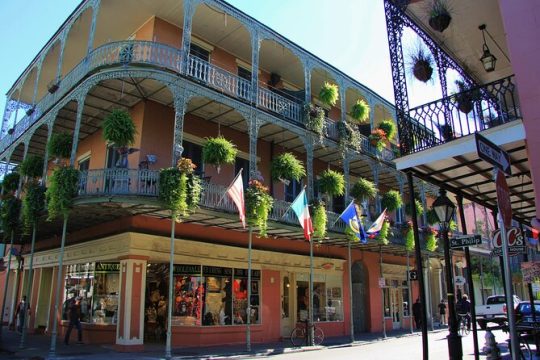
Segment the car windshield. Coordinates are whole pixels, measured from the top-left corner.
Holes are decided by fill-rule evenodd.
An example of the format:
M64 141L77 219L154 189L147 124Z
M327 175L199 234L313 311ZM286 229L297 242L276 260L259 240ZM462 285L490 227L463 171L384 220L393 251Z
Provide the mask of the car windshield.
M524 315L530 315L531 313L531 307L530 303L522 303L520 307L520 308L519 312ZM540 314L540 304L535 304L535 312L536 314Z

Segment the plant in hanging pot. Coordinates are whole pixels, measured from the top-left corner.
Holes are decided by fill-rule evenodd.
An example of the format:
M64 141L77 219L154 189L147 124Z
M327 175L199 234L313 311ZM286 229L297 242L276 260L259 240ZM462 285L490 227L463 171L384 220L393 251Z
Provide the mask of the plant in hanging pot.
M15 126L11 127L13 128L8 129L8 132L7 130L8 135L12 135L15 131Z
M115 166L121 168L128 168L128 163L127 156L138 150L128 147L133 144L135 140L135 136L137 132L136 127L131 116L127 111L120 109L113 109L110 114L106 116L102 123L103 135L104 139L110 143L114 144L115 147L121 158L116 162Z
M414 242L414 236L413 225L411 221L408 221L407 224L405 236L405 247L407 251L411 251L413 250L415 245Z
M329 196L340 196L344 194L345 184L344 175L338 172L329 169L322 172L319 176L318 183L318 187L320 192Z
M388 140L393 140L395 137L397 133L397 128L395 123L391 120L384 120L379 123L378 128L384 131L385 135Z
M464 113L467 114L473 109L475 102L481 100L481 95L479 89L473 89L462 80L456 80L455 83L458 89L458 93L453 95L453 99L457 104L458 110Z
M377 151L380 152L385 148L385 144L387 140L386 134L383 129L378 128L373 130L372 131L369 137L368 136L371 145L376 148Z
M317 238L321 240L325 238L327 231L327 217L325 205L324 201L319 201L315 200L312 205L313 219L313 230L314 230L313 234L314 238Z
M337 101L339 97L339 90L337 85L328 82L324 82L324 83L320 90L319 95L320 100L325 104L329 106L335 106Z
M60 159L66 159L70 158L71 154L72 146L72 136L67 133L53 133L47 145L48 149L49 156L57 159L56 162Z
M26 159L22 161L19 168L22 175L31 178L39 178L43 175L43 171L44 159L37 155L28 155Z
M390 229L390 222L386 219L385 219L379 233L376 237L377 242L381 245L388 245L389 241Z
M417 199L415 199L415 204L416 214L417 216L421 216L422 215L424 210L421 201ZM405 207L405 211L406 215L411 216L412 216L411 208L410 203L407 203Z
M353 106L351 110L350 116L354 119L358 121L358 123L363 123L367 120L369 119L370 109L369 105L366 101L362 99L358 99L354 105Z
M410 68L414 76L419 80L425 83L431 79L433 74L434 61L433 57L429 51L423 44L419 43L414 48L409 56L410 58Z
M78 183L80 174L79 170L69 167L60 166L62 167L57 167L49 178L49 187L46 191L47 206L48 216L47 220L53 220L62 215L65 219L69 214L69 212L72 207L74 198L77 196L78 190Z
M216 167L218 174L220 173L221 165L229 164L233 164L236 158L238 151L235 144L234 144L220 135L220 136L212 138L207 138L202 150L202 157L204 163L212 165Z
M402 201L401 196L399 192L395 190L389 190L388 192L384 193L381 199L381 202L382 208L385 208L390 212L394 211L398 209L402 206Z
M434 225L438 223L439 221L438 217L434 209L432 208L428 210L426 214L427 220L428 225Z
M309 103L304 106L304 123L307 129L312 131L316 133L319 137L319 142L323 143L322 142L324 136L325 120L325 114L324 110L320 107L316 105Z
M12 195L5 196L0 203L0 221L3 232L5 238L13 231L17 231L20 227L20 219L21 201L16 197Z
M291 181L294 180L298 181L306 175L305 169L302 162L295 157L292 153L283 153L274 158L271 163L271 170L272 180L276 181L277 180L287 184Z
M9 194L13 194L18 188L19 181L20 177L20 175L17 171L12 171L12 172L5 175L2 181L2 189L4 193Z
M377 189L374 183L364 178L360 177L356 183L353 186L349 194L355 199L355 201L359 204L370 199L374 199L377 193Z
M443 32L448 27L450 23L452 18L450 14L450 9L447 0L433 0L429 8L429 24L431 28L439 32Z
M362 138L357 126L351 124L347 121L340 121L337 123L337 127L339 138L339 146L342 157L345 157L348 149L355 151L357 151L361 149Z
M454 139L455 137L453 130L451 125L447 123L443 123L445 124L438 125L439 129L439 131L444 141L450 141Z
M431 228L427 228L426 233L426 250L433 252L437 249L438 245L436 237L436 232L435 230Z
M202 193L202 186L201 179L194 172L196 165L192 163L191 159L186 158L182 158L178 161L177 166L160 170L159 187L159 198L164 204L167 209L171 211L174 220L178 221L179 217L187 216L195 211L200 201Z
M259 236L263 237L267 237L267 222L273 203L273 198L268 193L268 188L258 181L253 179L249 181L249 185L245 192L246 219L251 226L255 226L259 228Z
M22 201L22 211L23 229L25 234L29 234L33 227L37 222L39 218L45 209L45 198L46 188L42 186L36 181L30 181L26 186L25 191L25 195Z

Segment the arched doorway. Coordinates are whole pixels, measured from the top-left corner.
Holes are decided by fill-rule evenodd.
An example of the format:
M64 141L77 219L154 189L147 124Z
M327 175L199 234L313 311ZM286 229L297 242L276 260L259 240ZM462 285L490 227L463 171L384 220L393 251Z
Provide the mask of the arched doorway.
M355 262L352 267L352 297L353 299L352 304L354 333L356 334L367 331L366 322L366 287L367 289L365 268L362 262Z

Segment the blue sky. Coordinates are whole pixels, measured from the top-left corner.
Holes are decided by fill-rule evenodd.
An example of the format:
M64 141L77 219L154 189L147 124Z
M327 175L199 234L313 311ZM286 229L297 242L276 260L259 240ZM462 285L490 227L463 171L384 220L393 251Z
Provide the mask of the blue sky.
M393 93L383 5L382 0L363 0L359 1L343 0L326 1L322 0L274 0L270 1L230 0L230 3L336 67L373 90L389 101L393 102ZM0 110L5 108L5 94L25 68L78 4L79 0L27 0L7 1L0 1L0 42L3 48L3 54L0 58ZM417 94L413 92L412 96L420 96L433 87L428 85Z

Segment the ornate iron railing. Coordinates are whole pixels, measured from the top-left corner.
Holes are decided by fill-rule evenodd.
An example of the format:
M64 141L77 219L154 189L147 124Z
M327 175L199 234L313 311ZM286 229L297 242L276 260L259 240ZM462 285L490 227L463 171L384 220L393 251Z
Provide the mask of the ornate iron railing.
M405 155L428 149L441 144L521 118L516 86L513 81L513 75L485 85L473 88L411 109L408 115L399 124L402 152Z
M303 124L302 117L302 105L286 98L268 89L263 88L259 87L258 91L257 104L260 107L267 110L280 115L299 124Z
M195 56L189 56L188 63L187 75L192 77L208 86L227 94L249 102L251 99L251 83L247 80L209 63Z
M79 196L98 195L125 195L148 196L157 196L159 189L159 171L155 170L121 169L104 169L81 171L79 179Z

